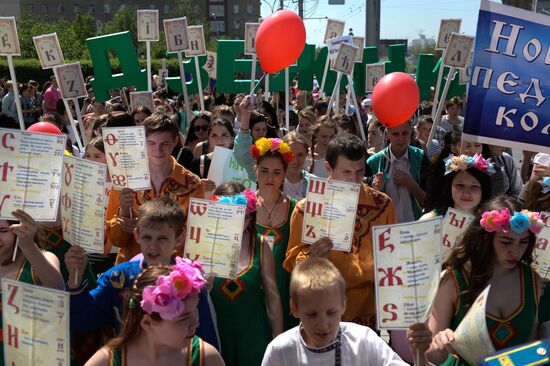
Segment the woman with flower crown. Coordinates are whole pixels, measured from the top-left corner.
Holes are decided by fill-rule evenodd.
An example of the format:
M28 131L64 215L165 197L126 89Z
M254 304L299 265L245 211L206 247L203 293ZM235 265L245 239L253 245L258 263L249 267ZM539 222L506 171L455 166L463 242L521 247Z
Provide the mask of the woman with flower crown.
M211 200L222 202L246 205L246 212L237 277L233 279L215 278L210 294L215 308L223 358L228 366L253 365L260 365L266 348L270 341L283 331L283 326L281 305L275 278L275 266L272 253L267 243L258 239L256 232L256 216L257 200L255 192L249 189L245 189L241 184L231 182L222 184L217 187Z
M205 284L204 274L200 263L177 257L175 266L150 266L137 277L132 288L126 293L124 318L120 334L93 355L84 366L147 366L151 365L160 366L164 365L213 366L224 365L223 360L215 348L195 335L195 331L198 326L198 312L197 307L199 300L198 293Z
M465 155L455 156L451 154L445 161L445 173L442 180L440 179L438 186L427 192L429 201L431 202L434 208L429 212L423 215L420 220L429 219L438 216L445 216L449 207L452 207L466 214L475 215L480 206L491 197L491 188L489 175L493 172L493 164L487 161L479 154L472 157Z
M290 234L290 218L296 203L296 199L286 196L284 186L288 165L295 160L295 154L287 143L279 139L260 138L253 143L251 138L248 144L242 144L246 140L236 138L235 143L235 157L240 164L245 167L250 177L256 177L258 188L257 194L258 198L258 207L256 229L261 240L267 242L272 250L275 263L275 271L277 286L279 290L284 317L284 330L288 330L299 323L290 313L290 275L283 267ZM252 108L248 95L243 100L240 106L241 112L241 130L240 135L247 133L248 125ZM245 154L238 151L248 149Z
M496 350L521 344L536 336L538 325L536 315L543 281L531 267L536 237L544 225L538 212L525 211L517 200L505 197L499 197L491 200L478 212L459 243L452 251L450 256L443 266L444 270L438 291L433 304L429 321L429 328L434 336L430 348L427 352L428 359L433 363L445 365L467 365L452 348L455 330L476 298L487 286L491 285L486 310L486 323L490 339Z

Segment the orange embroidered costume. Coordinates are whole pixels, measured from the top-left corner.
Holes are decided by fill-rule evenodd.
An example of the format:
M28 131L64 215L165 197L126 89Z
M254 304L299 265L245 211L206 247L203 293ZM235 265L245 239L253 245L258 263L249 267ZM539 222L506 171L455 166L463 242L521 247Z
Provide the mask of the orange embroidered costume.
M339 251L330 251L327 258L332 261L339 270L346 281L346 310L343 316L342 320L356 323L374 328L375 322L374 267L372 235L371 227L379 225L394 224L396 220L393 204L388 196L361 183L361 188L356 216L356 222L352 249L350 253ZM301 200L297 205L292 215L290 237L284 267L290 273L297 263L309 257L310 251L310 246L301 242L302 237L303 211L305 200Z
M132 211L133 217L137 217L137 209L145 202L156 198L165 197L169 197L181 204L187 214L190 197L204 198L204 187L199 177L187 170L179 164L171 156L172 170L170 174L162 183L158 193L152 186L149 190L133 192L134 200ZM128 261L141 252L140 246L135 240L132 234L124 231L120 227L117 221L119 216L120 202L120 191L113 189L109 197L106 216L106 250L110 250L112 245L119 247L120 249L117 256L116 264ZM177 255L182 256L183 247L179 247L177 251ZM185 239L186 231L186 226L184 226L183 236Z

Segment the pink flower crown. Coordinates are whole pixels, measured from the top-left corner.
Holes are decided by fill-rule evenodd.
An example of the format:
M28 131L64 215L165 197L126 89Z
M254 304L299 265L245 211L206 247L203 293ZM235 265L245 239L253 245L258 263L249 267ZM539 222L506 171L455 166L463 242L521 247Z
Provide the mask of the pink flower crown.
M490 211L483 213L482 218L480 221L480 225L488 232L502 232L506 233L511 230L517 233L522 233L529 230L536 235L539 234L544 226L544 222L541 220L539 212L532 212L527 210L523 210L520 212L514 212L512 217L508 208L502 208L500 211L496 210Z
M184 311L184 305L182 300L191 295L198 294L206 282L201 264L190 260L186 258L176 257L176 264L172 267L172 271L169 275L159 276L155 285L148 286L143 289L140 305L147 314L158 313L163 320L173 320L180 316ZM130 304L131 309L133 304Z
M452 172L463 171L473 167L487 174L495 174L494 164L489 161L483 158L481 154L476 154L472 157L463 154L459 156L455 156L451 154L448 158L445 159L445 175L446 175Z
M287 164L294 160L295 156L290 147L287 143L278 138L269 138L262 137L255 142L252 146L250 150L250 154L256 161L268 151L278 151L282 156L285 163Z
M257 210L257 198L256 194L253 190L249 189L245 189L243 192L232 197L228 196L219 196L215 195L211 196L210 200L213 201L224 203L236 204L246 206L246 213L251 214Z

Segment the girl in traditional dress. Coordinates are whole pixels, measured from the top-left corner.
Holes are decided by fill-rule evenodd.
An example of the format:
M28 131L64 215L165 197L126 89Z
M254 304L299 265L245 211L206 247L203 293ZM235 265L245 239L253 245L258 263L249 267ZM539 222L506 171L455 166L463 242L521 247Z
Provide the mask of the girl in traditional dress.
M246 189L240 184L233 182L223 184L217 187L211 199L217 201L246 205L246 215L240 254L237 277L233 279L215 278L212 290L210 294L215 308L223 358L228 366L257 365L261 363L266 347L273 338L282 332L283 326L281 305L275 278L275 265L272 254L267 242L259 239L256 233L256 210L257 206L256 195L252 190Z
M137 278L132 288L126 295L124 308L126 312L121 331L119 336L97 351L93 357L87 362L85 366L102 366L181 365L196 366L223 365L223 361L215 348L195 335L195 331L198 326L198 312L199 292L205 283L200 263L177 257L175 266L149 266Z
M266 241L272 250L275 263L275 271L284 317L284 330L289 329L297 324L297 320L290 315L289 298L289 291L290 275L283 267L290 234L290 218L297 201L283 193L286 174L289 164L294 163L295 155L288 144L279 139L270 139L262 138L257 140L252 145L252 138L241 139L237 137L235 141L235 158L247 171L249 177L257 178L258 192L258 209L256 225L256 229L262 241ZM241 104L241 136L246 135L251 111L250 101L247 95Z
M453 249L449 258L444 264L444 271L429 319L429 327L434 337L427 354L430 361L438 364L449 365L467 365L453 350L454 331L462 320L477 297L487 286L491 285L486 311L486 323L490 339L497 350L525 343L536 336L538 325L536 317L538 304L542 286L541 278L531 267L536 237L544 225L538 213L523 210L519 202L511 198L500 197L489 201L475 217L458 245Z
M481 155L477 154L473 157L462 155L458 156L450 155L445 161L446 170L444 176L439 180L440 185L427 193L430 197L430 202L433 202L434 208L429 212L423 215L420 220L429 219L438 216L445 216L449 207L453 207L459 211L472 215L476 214L480 206L484 204L491 196L491 188L489 175L494 172L493 163L486 161Z

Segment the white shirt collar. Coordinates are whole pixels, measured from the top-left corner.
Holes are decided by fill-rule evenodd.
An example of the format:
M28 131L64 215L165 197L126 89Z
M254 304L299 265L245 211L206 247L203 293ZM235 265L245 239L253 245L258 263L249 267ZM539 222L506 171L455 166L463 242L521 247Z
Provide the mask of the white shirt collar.
M391 149L391 143L390 146L388 148L389 154L389 158L390 162L393 162L399 160L403 160L403 159L408 161L409 160L408 153L408 147L407 150L401 158L397 158L393 153Z

